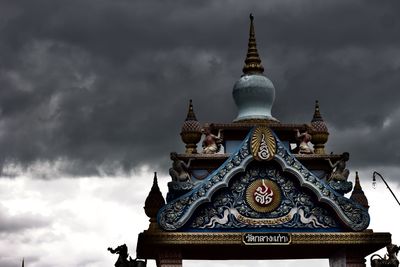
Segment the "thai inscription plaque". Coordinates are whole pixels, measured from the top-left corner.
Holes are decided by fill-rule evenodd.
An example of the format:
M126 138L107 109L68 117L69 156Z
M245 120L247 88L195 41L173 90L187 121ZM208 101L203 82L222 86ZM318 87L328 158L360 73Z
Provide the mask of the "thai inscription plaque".
M288 233L245 233L242 240L245 245L286 245L290 244L291 240L291 235Z

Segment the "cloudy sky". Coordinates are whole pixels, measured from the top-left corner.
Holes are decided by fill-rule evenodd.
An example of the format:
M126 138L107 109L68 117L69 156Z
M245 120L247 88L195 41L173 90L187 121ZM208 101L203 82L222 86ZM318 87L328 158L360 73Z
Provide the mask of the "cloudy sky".
M272 115L283 122L305 123L311 120L315 100L319 99L323 117L327 121L330 133L327 150L337 153L350 152L351 180L358 169L371 207L371 229L393 232L395 242L400 242L400 231L387 218L386 212L399 214L400 210L381 182L375 192L370 185L372 171L377 170L387 178L395 192L400 192L400 24L400 2L396 0L379 1L329 0L316 2L307 0L226 1L88 0L0 0L0 267L19 266L23 256L28 267L59 266L111 266L116 259L106 251L107 247L127 243L134 258L137 233L148 227L148 223L142 208L155 170L159 173L161 188L165 194L170 151L182 152L184 148L179 135L189 99L193 99L197 118L202 122L231 122L236 116L236 109L231 94L233 84L240 77L247 46L249 12L254 13L258 48L266 73L275 85L277 93ZM288 260L280 266L300 266ZM224 261L209 266L228 266ZM198 262L188 262L188 266L200 266Z

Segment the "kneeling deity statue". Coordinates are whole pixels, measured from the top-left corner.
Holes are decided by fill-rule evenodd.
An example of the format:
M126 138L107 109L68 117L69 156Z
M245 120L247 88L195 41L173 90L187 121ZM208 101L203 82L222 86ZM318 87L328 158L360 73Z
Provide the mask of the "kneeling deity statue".
M341 156L341 159L334 163L333 165L330 159L328 159L328 161L332 169L332 173L330 175L327 180L330 181L332 180L337 181L347 181L349 175L349 171L350 170L346 169L346 163L349 159L349 154L348 152L344 152Z
M211 127L207 124L202 130L202 131L205 136L202 145L203 149L202 153L207 154L214 154L218 152L221 148L222 139L221 136L221 130L218 131L218 135L217 136L211 133Z
M183 161L178 158L176 152L172 152L170 155L171 160L173 161L172 166L173 167L169 169L169 173L172 179L172 181L177 182L189 182L190 180L190 175L188 171L192 160L190 158L187 164Z
M299 141L298 146L298 153L301 154L312 154L313 152L313 150L309 147L308 143L311 141L312 137L308 132L308 130L302 133L297 129L296 130L296 139Z

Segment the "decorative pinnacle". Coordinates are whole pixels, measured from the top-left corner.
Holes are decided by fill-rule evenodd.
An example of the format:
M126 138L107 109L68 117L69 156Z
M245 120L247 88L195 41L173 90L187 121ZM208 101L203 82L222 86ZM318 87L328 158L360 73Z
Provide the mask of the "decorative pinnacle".
M315 108L313 117L312 122L317 121L323 121L323 119L320 113L319 102L317 99L315 103Z
M193 120L193 121L197 121L197 119L194 112L193 108L192 99L190 99L189 106L188 115L187 113L186 121Z
M359 176L357 171L356 170L355 184L350 199L358 203L363 206L367 209L369 208L368 201L362 189L360 182Z
M245 64L243 68L243 73L246 74L254 74L258 73L261 74L264 72L264 68L261 63L261 60L258 53L256 45L255 33L253 19L254 21L254 18L252 14L250 14L250 30L249 35L248 50L245 61Z
M358 172L359 171L356 171L356 175L355 180L354 190L362 191L362 189L360 183Z
M145 201L145 206L144 208L146 215L152 219L155 219L157 215L158 210L163 206L165 205L165 201L158 186L157 178L157 174L158 173L154 172L154 176L153 183L152 187Z

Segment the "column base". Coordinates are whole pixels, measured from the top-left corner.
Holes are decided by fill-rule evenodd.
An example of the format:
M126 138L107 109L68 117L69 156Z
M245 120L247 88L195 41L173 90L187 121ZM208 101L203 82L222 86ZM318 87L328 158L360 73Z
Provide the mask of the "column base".
M160 252L156 260L157 267L182 267L182 257L180 252L178 251L164 251Z
M338 252L330 258L329 259L329 266L332 267L364 267L366 266L365 262L367 261L361 256L349 255L344 252Z

